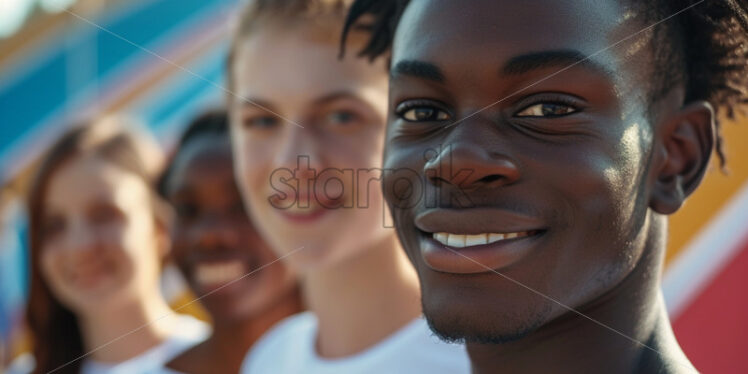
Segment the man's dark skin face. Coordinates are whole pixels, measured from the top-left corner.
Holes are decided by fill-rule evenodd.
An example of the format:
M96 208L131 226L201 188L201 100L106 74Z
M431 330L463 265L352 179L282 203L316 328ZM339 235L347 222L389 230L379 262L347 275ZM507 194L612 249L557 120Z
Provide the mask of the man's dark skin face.
M672 336L658 289L666 226L665 214L673 213L700 182L713 145L712 110L706 102L683 103L683 89L675 88L648 112L651 57L646 33L607 49L610 45L647 27L616 1L527 1L471 0L469 7L462 2L442 0L412 0L400 21L392 49L390 107L385 169L413 169L411 185L421 184L424 193L409 195L398 178L384 178L384 190L403 244L421 279L424 313L437 333L449 339L466 340L475 372L692 372L691 367ZM503 240L473 247L450 243L447 233L460 242L468 234Z

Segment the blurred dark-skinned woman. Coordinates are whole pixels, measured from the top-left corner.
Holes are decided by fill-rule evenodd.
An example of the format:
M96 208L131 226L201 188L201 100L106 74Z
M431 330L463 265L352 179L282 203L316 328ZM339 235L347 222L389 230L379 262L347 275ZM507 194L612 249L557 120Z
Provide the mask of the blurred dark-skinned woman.
M226 111L216 110L199 115L183 133L172 160L161 178L159 189L176 210L176 217L173 234L173 258L190 286L213 321L213 333L206 341L192 348L170 362L162 372L203 373L237 373L247 351L262 334L280 320L302 310L300 295L295 276L278 258L265 241L261 238L246 214L233 174L233 165Z

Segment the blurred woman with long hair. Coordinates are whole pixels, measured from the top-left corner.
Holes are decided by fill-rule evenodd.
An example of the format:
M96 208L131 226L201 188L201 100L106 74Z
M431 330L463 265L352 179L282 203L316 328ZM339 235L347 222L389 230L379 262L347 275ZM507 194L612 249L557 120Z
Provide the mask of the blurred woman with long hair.
M27 317L33 341L33 353L36 363L35 373L122 373L139 372L152 365L159 366L203 339L208 333L207 325L193 318L177 314L170 309L159 288L162 260L170 249L169 229L170 210L153 189L153 177L160 167L158 148L143 135L115 118L72 129L53 145L42 161L32 184L28 200L30 220L31 280Z

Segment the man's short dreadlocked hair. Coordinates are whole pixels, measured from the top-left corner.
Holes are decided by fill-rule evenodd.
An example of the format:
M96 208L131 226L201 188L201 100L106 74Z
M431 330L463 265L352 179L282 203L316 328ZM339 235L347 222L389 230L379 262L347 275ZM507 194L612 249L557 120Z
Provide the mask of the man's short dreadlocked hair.
M723 112L730 118L734 118L736 110L740 105L748 103L748 0L627 0L647 10L643 13L646 24L652 24L677 13L681 13L656 27L654 33L654 42L651 46L654 54L655 79L650 95L653 101L662 97L678 84L683 84L685 88L685 103L705 99L719 112ZM370 39L358 56L374 59L386 53L390 48L399 21L410 0L356 0L351 7L344 26L340 51L344 51L346 37L352 26L362 17L372 17ZM722 167L725 163L720 132L720 125L717 121L716 150Z

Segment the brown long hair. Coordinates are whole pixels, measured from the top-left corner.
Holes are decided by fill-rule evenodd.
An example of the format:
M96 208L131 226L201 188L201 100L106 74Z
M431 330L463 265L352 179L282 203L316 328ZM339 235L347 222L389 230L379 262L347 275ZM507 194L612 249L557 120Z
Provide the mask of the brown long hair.
M41 273L40 258L45 242L42 226L45 213L45 198L49 184L55 173L65 164L82 155L100 157L104 160L135 174L151 187L155 171L160 168L160 158L155 142L149 142L147 137L133 129L132 123L126 122L119 118L110 118L94 123L89 123L74 127L54 143L42 160L30 187L27 204L29 213L30 281L30 292L26 312L26 316L33 343L33 352L36 362L34 373L76 373L80 371L81 359L84 354L84 346L77 318L73 311L63 305L51 291ZM165 210L161 208L161 200L153 193L154 213L159 222L168 222Z

